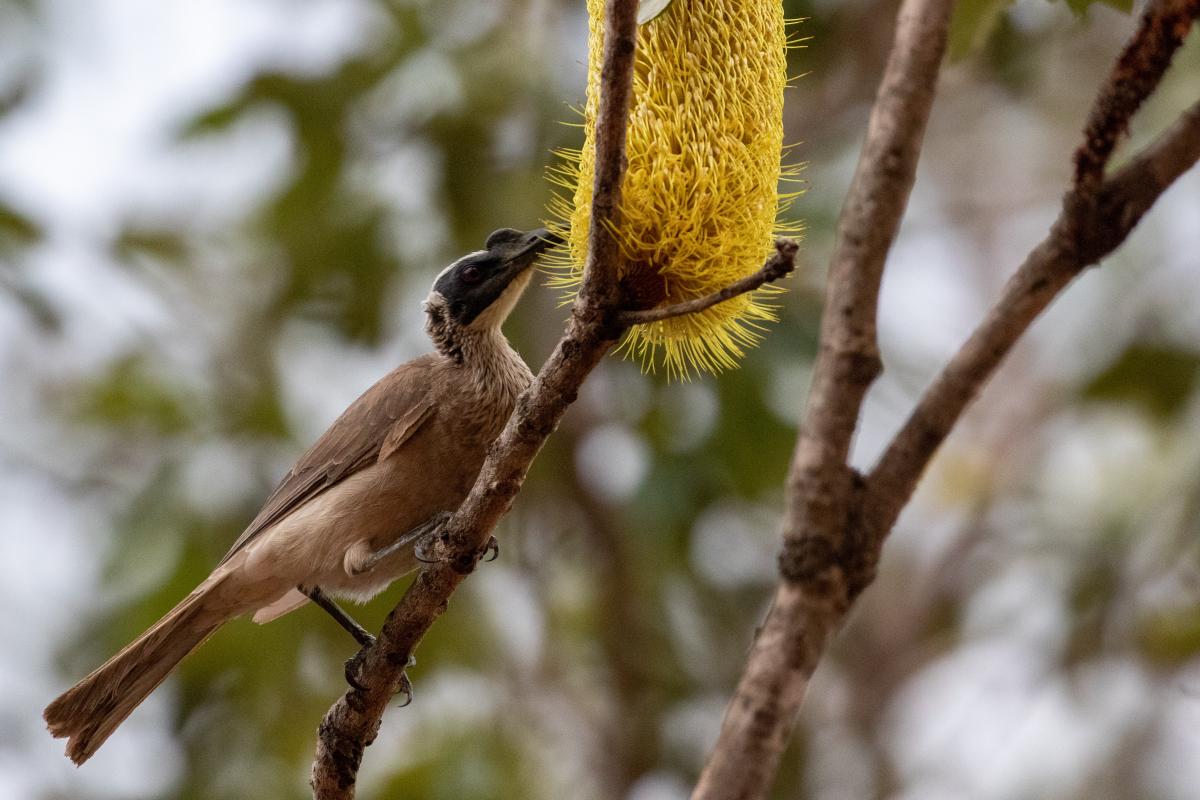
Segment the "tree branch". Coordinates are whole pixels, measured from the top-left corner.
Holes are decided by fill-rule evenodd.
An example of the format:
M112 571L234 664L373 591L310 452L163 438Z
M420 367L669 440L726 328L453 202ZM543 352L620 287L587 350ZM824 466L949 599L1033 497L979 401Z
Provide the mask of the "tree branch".
M770 256L758 271L737 281L722 289L707 296L667 306L641 310L624 310L617 315L618 322L624 327L661 321L674 317L697 313L737 296L754 290L766 283L773 282L793 271L795 267L795 256L798 250L798 242L789 238L778 238L775 243L776 252Z
M905 0L893 52L872 115L871 130L887 129L880 120L899 114L896 104L920 118L914 130L894 132L890 146L874 147L870 131L841 221L822 329L820 358L792 470L779 586L726 715L718 741L693 798L759 798L766 794L811 676L831 633L840 625L855 598L873 578L882 543L912 493L925 466L968 404L1029 324L1074 277L1118 247L1165 189L1200 158L1200 102L1191 108L1154 143L1113 176L1104 180L1105 168L1133 113L1156 87L1193 20L1200 14L1200 0L1160 0L1152 2L1099 94L1075 157L1075 179L1049 236L1029 255L983 323L932 385L865 481L848 465L848 448L865 391L879 370L873 325L882 265L906 198L937 69L904 53L914 47L940 62L950 4L931 0ZM889 201L864 189L897 192ZM924 17L926 27L918 34L913 16ZM903 90L915 80L921 90Z
M1094 193L1103 179L1105 169L1120 139L1127 133L1130 121L1142 104L1156 89L1198 13L1195 0L1170 0L1149 5L1140 20L1139 29L1126 45L1116 62L1090 111L1084 130L1083 140L1074 157L1075 168L1074 185L1076 191L1085 194Z
M722 724L720 734L693 795L694 800L728 800L765 796L827 637L839 623L850 603L848 582L837 562L854 486L847 463L850 444L865 393L882 368L876 340L876 308L884 263L907 203L945 49L953 0L905 0L900 10L893 45L870 118L865 144L839 222L821 330L821 346L807 408L790 473L779 587Z
M877 560L879 547L913 492L926 466L967 407L1030 324L1081 271L1109 254L1125 239L1165 189L1200 159L1200 102L1195 103L1151 145L1094 190L1095 200L1087 204L1096 210L1080 215L1085 205L1068 198L1049 235L1030 254L1004 288L1001 296L977 329L936 378L870 473L862 523L874 550L871 561Z
M562 340L519 402L500 437L492 446L472 491L438 537L442 558L421 570L398 605L390 613L375 645L363 650L359 689L350 689L329 709L320 726L311 782L317 800L347 800L354 796L355 784L364 749L374 740L385 708L401 682L408 660L425 633L444 610L454 589L472 571L499 519L508 511L532 461L577 394L580 385L620 333L611 322L621 302L616 279L620 255L612 231L616 224L624 166L624 145L632 87L632 69L636 45L637 0L608 0L599 109L596 122L596 162L589 250L583 285Z

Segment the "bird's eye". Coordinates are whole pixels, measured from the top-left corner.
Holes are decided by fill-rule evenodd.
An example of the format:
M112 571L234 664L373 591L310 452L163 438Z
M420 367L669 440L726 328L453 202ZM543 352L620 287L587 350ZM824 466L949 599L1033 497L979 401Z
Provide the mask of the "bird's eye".
M482 270L478 266L472 265L468 265L461 270L460 277L465 283L472 284L477 284L482 280L483 276Z

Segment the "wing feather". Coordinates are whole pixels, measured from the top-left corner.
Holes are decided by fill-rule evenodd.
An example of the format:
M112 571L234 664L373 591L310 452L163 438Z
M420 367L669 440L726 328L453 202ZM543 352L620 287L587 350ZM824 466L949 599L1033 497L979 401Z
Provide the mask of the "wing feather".
M438 361L437 356L430 354L405 363L373 385L348 407L284 477L257 515L222 559L222 564L263 532L293 511L355 473L394 454L434 415L436 407L431 390L433 372Z

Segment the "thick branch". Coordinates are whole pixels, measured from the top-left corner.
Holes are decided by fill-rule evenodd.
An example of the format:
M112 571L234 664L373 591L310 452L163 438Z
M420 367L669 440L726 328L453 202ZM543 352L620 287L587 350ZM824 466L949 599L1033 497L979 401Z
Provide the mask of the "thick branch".
M846 610L850 599L846 580L836 562L853 490L852 475L846 464L863 397L881 368L876 338L876 307L884 263L908 201L945 46L953 0L905 0L898 17L894 42L870 118L866 142L840 218L830 272L819 354L810 395L790 475L781 570L783 578L726 714L718 740L693 795L696 800L759 798L766 794L824 644Z
M387 618L376 644L364 651L360 679L363 689L351 689L333 705L321 723L312 775L313 796L321 800L352 799L364 748L374 740L383 712L401 682L405 666L422 637L445 608L454 589L473 569L499 519L508 511L524 480L528 467L577 394L580 385L614 341L616 333L608 323L620 300L615 291L619 252L611 233L619 203L636 37L637 0L609 0L606 7L606 27L599 110L596 125L596 179L593 187L591 237L583 287L564 336L530 388L521 397L500 438L493 445L473 489L440 535L441 560L424 568Z
M704 297L678 303L673 305L643 310L628 310L618 313L617 320L623 327L660 321L674 317L697 313L737 296L757 289L766 283L774 282L793 271L795 267L795 256L799 247L794 239L778 238L775 244L776 251L758 271L737 281L722 289Z

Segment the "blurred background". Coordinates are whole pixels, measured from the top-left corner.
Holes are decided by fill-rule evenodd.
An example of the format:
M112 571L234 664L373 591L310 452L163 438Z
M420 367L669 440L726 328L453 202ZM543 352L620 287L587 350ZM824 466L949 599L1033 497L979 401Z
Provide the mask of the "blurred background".
M533 227L544 215L553 148L579 144L586 28L581 2L429 0L0 0L0 679L0 798L279 798L305 796L317 722L343 688L341 663L357 648L323 613L308 607L263 628L242 619L221 630L80 770L43 730L40 708L167 610L211 569L294 459L360 391L396 364L427 349L420 304L435 273L499 226ZM1196 798L1200 766L1200 176L1195 170L1167 194L1115 257L1084 276L1033 330L941 453L887 548L881 571L818 673L775 791L776 798L850 799ZM812 41L793 54L786 127L809 184L793 213L806 221L805 267L782 300L782 320L736 372L674 385L616 358L604 362L542 455L500 534L502 556L470 578L418 652L415 704L390 711L362 769L361 798L685 798L703 760L773 583L783 480L808 382L832 232L891 35L893 0L787 2ZM880 328L887 371L870 396L854 460L866 467L1056 213L1086 108L1134 21L1111 6L969 0L961 8L912 203L885 277ZM1143 143L1198 97L1200 42L1194 34L1132 133ZM557 339L566 315L553 290L531 290L506 329L535 370ZM401 593L399 585L356 613L374 629Z

